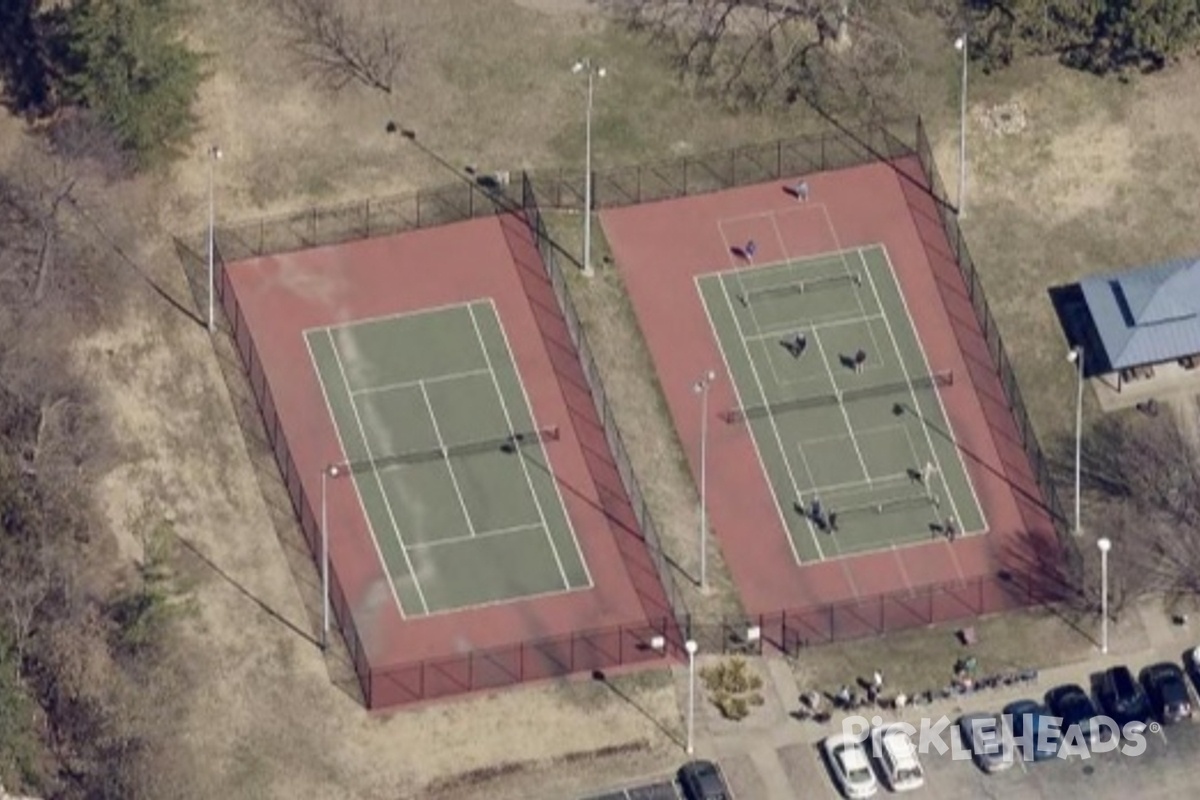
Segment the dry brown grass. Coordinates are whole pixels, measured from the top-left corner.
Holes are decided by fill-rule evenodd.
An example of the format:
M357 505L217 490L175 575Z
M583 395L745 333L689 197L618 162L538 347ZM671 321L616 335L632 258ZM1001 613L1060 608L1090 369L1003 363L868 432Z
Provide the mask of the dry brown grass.
M593 278L584 278L577 265L562 257L559 264L567 276L569 290L602 378L621 434L661 539L663 550L678 569L673 570L674 580L688 609L706 619L737 616L742 608L715 537L709 538L708 561L709 594L699 591L699 553L697 543L699 512L697 490L689 469L649 353L622 280L611 262L611 252L597 217L592 224L593 263L597 270ZM550 235L582 264L582 215L565 212L546 212L544 216Z
M622 695L597 684L534 687L382 717L371 717L330 679L345 676L336 657L326 664L312 643L315 576L287 534L277 538L272 514L287 513L276 494L259 487L256 444L244 441L208 339L196 325L143 289L101 332L77 344L77 368L93 383L119 436L137 446L96 488L113 531L149 496L174 509L177 531L214 565L194 591L199 612L183 621L181 649L193 677L181 714L161 721L161 735L177 744L162 772L181 797L290 797L298 794L387 800L424 795L421 786L494 765L533 762L483 786L447 787L446 796L506 797L565 794L564 775L582 783L669 764L681 756L672 743L679 713L669 681L636 683ZM226 219L445 182L445 170L382 132L385 120L395 117L446 159L489 169L581 161L583 95L568 66L579 55L593 55L613 70L596 96L596 164L644 160L792 133L811 120L799 110L777 115L729 115L680 89L655 54L577 2L545 0L401 0L394 5L412 32L413 56L406 85L389 99L354 90L330 97L297 78L269 18L259 6L226 0L203 0L193 36L216 56L201 107L205 141L219 141L227 154L218 171L219 214ZM966 226L1039 427L1061 429L1069 411L1055 400L1069 390L1070 372L1061 366L1045 287L1087 271L1196 249L1191 218L1198 170L1193 100L1197 66L1123 87L1037 64L999 79L975 81L976 102L1000 101L1020 90L1034 126L1020 141L973 141L972 215ZM604 270L592 284L572 288L591 327L617 409L657 517L688 569L696 499L650 371L614 369L630 353L643 353L615 272ZM167 236L202 226L206 170L199 155L141 186L155 212L137 221L142 235L129 254L147 274L179 298L187 295ZM821 652L851 663L872 663L880 643ZM953 167L954 127L935 126L940 163ZM936 112L952 104L951 80L933 77ZM721 583L716 605L733 604L731 588ZM123 559L137 557L137 542L121 541ZM593 762L575 754L599 749L612 753ZM6 120L0 154L18 126Z
M1029 125L1023 133L1009 137L986 137L973 120L969 133L968 215L963 225L1036 427L1049 446L1072 428L1074 407L1061 398L1072 397L1074 374L1063 359L1066 343L1046 293L1048 287L1077 280L1084 275L1180 256L1200 250L1200 238L1193 223L1196 179L1200 178L1199 134L1183 121L1200 111L1192 86L1200 76L1200 63L1190 62L1164 75L1141 77L1128 84L1060 70L1052 64L1036 61L1008 74L974 81L973 107L1017 100L1025 107ZM952 187L957 177L957 121L944 116L936 146L939 164ZM1087 415L1100 413L1089 395Z

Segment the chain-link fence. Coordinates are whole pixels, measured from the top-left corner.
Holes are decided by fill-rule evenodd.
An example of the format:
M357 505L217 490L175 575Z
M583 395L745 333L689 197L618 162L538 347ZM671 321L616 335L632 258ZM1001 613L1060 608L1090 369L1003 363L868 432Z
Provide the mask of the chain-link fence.
M220 227L217 233L217 294L227 331L244 367L279 472L314 559L319 551L319 526L290 451L259 356L225 270L226 263L252 257L396 233L496 214L518 214L530 229L583 370L607 442L672 613L641 625L617 626L410 663L381 665L369 663L336 570L331 570L332 610L347 644L369 708L379 708L466 692L650 661L682 651L682 637L694 638L705 652L762 652L766 646L791 655L804 646L878 635L1057 599L1029 580L1004 574L742 619L701 619L690 615L677 584L677 570L666 553L613 415L605 388L568 290L557 247L548 235L538 207L579 207L583 201L583 178L558 171L521 175L520 199L511 198L504 185L486 187L466 182L411 195L376 199ZM941 221L958 263L1042 492L1057 524L1063 519L1049 471L1025 409L1011 365L933 161L922 123L917 119L911 146L883 125L846 130L595 173L594 202L597 208L643 203L915 155L941 211ZM189 273L189 281L196 290L204 281Z
M913 147L896 136L885 123L850 129L835 129L817 134L719 150L666 161L593 171L592 201L594 209L610 208L658 201L746 186L794 176L839 169L910 155ZM581 208L585 202L585 176L577 171L559 169L536 171L525 176L544 208ZM912 123L902 123L903 128L910 128Z
M968 292L977 319L999 377L1022 443L1049 512L1057 529L1063 533L1066 520L1049 467L1028 414L1013 367L994 317L987 302L978 273L959 225L957 209L950 202L933 158L931 147L922 122L919 118L916 124L916 151L927 185L925 189L932 194L945 235Z

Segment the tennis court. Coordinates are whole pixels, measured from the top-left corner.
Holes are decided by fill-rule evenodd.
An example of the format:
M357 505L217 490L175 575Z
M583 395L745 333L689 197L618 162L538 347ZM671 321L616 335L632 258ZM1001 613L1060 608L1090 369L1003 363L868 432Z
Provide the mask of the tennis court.
M484 300L305 331L305 339L342 447L338 475L352 479L379 554L404 617L415 617L591 587L592 582L555 478L551 460L559 431L553 422L535 419L504 330L492 300Z
M725 412L726 424L748 426L797 562L805 563L940 538L954 539L986 531L987 524L955 442L940 392L953 391L954 374L931 372L885 249L874 245L811 258L757 266L743 253L743 267L697 277L698 288L734 385L738 406Z

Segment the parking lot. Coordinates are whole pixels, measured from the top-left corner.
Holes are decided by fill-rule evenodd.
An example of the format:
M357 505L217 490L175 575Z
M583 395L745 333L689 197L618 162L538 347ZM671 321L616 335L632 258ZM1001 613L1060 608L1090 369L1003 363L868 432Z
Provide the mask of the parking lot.
M960 747L957 759L952 751L942 754L931 752L919 755L926 774L925 786L906 796L945 800L969 797L998 797L1037 800L1058 800L1078 796L1101 798L1170 798L1195 795L1195 786L1200 783L1200 721L1194 720L1145 732L1145 752L1129 756L1115 751L1032 763L1019 758L1012 768L996 774L986 775L966 756L966 747ZM790 797L841 798L816 744L795 744L779 748L775 753L793 791ZM771 800L748 757L738 756L720 762L733 794L739 800ZM667 775L660 782L587 795L583 800L678 800L684 796ZM949 729L946 739L957 736L956 729ZM877 798L890 794L881 787Z

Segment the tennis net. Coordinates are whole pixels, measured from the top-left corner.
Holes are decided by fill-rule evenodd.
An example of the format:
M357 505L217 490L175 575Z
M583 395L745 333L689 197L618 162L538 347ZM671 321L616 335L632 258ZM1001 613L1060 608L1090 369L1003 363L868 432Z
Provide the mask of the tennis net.
M521 448L560 439L558 425L539 429L459 443L449 444L443 447L414 450L351 462L347 465L350 472L356 474L378 470L391 466L449 459L456 456L489 453L518 454Z
M785 399L769 404L731 409L724 414L726 421L731 424L751 419L767 417L786 411L830 405L834 405L856 399L894 394L908 391L912 388L926 388L940 386L948 386L953 384L953 371L947 370L916 377L909 381L893 381L812 396Z
M857 272L837 275L817 277L780 284L754 288L745 289L737 295L743 306L748 306L753 302L760 299L785 296L835 288L848 284L856 286L861 286L861 277Z
M829 507L829 514L835 514L840 518L850 517L867 514L880 515L890 511L910 508L931 507L938 508L940 504L936 496L928 493L920 493L842 507Z

